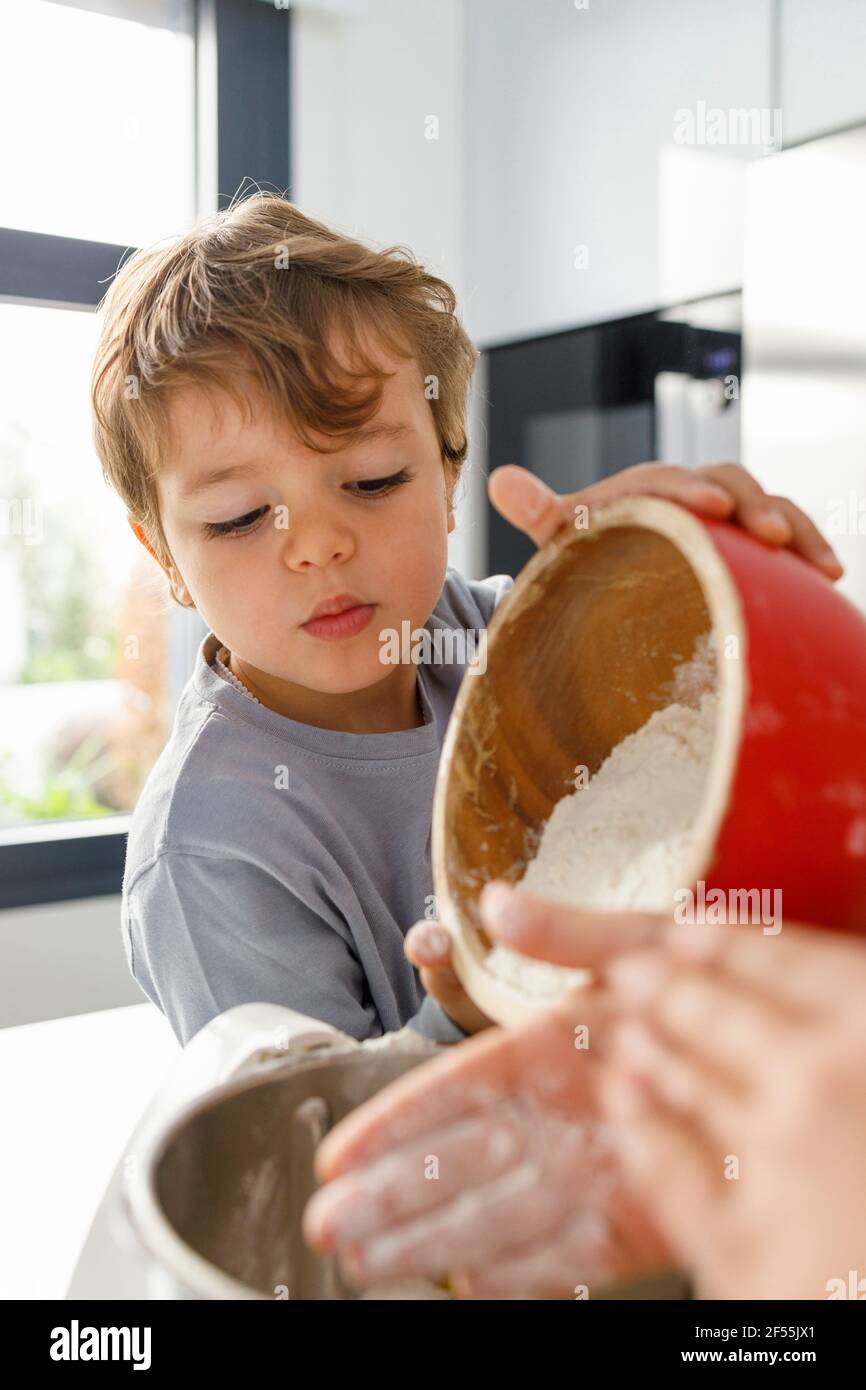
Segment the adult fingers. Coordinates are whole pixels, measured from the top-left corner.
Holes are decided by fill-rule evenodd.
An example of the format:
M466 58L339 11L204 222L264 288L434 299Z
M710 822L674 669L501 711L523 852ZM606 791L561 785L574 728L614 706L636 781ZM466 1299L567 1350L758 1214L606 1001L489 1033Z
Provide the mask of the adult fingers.
M488 1112L442 1127L434 1136L424 1135L318 1190L307 1207L303 1221L305 1238L319 1249L327 1250L364 1240L453 1199L459 1192L484 1185L521 1160L527 1148L525 1113L507 1102Z
M748 1104L761 1104L741 1076L732 1075L727 1066L698 1055L689 1048L678 1047L674 1041L644 1020L631 1018L621 1021L614 1027L606 1056L609 1063L630 1075L641 1079L670 1107L686 1114L709 1135L721 1142L741 1126Z
M501 880L494 880L484 885L479 902L483 924L497 941L530 957L569 967L596 967L618 953L656 942L669 919L659 913L617 912L578 908L551 901Z
M691 1267L702 1255L711 1237L711 1228L718 1215L718 1203L725 1194L725 1155L689 1116L666 1105L646 1087L636 1089L619 1068L607 1067L600 1086L601 1105L612 1122L612 1140L626 1175L684 1266Z
M611 995L623 1011L638 1010L643 1023L692 1068L701 1073L707 1085L715 1078L730 1092L743 1096L762 1080L765 1070L761 1061L771 1068L777 1054L785 1049L791 1030L799 1027L804 1015L718 970L662 958L658 952L621 958L611 966L607 977Z
M380 1092L333 1129L320 1144L316 1158L316 1173L321 1181L329 1181L361 1163L370 1161L388 1148L522 1091L528 1094L545 1089L566 1108L577 1109L590 1090L585 1057L575 1051L574 1023L568 1012L550 1008L529 1023L507 1032L494 1027L463 1043L443 1057L416 1068ZM583 1001L581 1022L589 1026L600 1013L591 1000Z
M527 1144L521 1162L488 1183L465 1188L453 1199L366 1240L354 1243L347 1252L346 1271L349 1277L362 1283L427 1274L437 1276L478 1261L489 1263L510 1247L549 1237L578 1205L585 1211L601 1211L617 1178L607 1129L596 1122L565 1120L535 1106L526 1117Z
M723 971L727 977L775 1000L779 1008L795 1009L814 1016L836 1006L840 996L847 997L855 980L866 990L866 942L863 938L786 920L779 932L764 933L751 924L700 926L668 925L663 932L663 946L679 960L690 961Z
M609 1252L610 1234L608 1224L600 1214L580 1210L571 1214L543 1240L537 1240L513 1253L506 1252L495 1261L482 1267L460 1272L452 1281L460 1298L489 1300L572 1297L581 1286L592 1287L609 1284L615 1276Z

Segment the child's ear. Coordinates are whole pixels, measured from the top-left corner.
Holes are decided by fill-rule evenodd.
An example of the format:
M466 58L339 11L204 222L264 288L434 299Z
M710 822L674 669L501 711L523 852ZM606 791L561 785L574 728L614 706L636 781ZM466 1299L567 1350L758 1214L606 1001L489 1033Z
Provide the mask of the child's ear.
M163 569L165 568L157 553L147 538L141 525L134 520L128 513L127 520L129 525L136 537L140 542Z
M129 525L136 537L160 566L167 577L178 602L184 607L193 607L194 603L186 601L190 598L185 586L172 565L165 564L147 538L141 525L135 521L133 517L128 514L127 519ZM176 591L180 588L180 594Z
M454 495L456 484L456 480L449 480L446 474L445 496L447 515L447 533L451 533L454 529L456 524L456 519L454 507Z

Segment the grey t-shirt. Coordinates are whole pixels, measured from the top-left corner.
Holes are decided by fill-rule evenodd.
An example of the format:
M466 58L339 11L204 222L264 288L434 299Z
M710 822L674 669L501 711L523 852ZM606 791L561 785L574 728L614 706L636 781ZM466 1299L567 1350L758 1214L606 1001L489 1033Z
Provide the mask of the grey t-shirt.
M147 778L135 809L128 840L122 898L122 932L129 968L148 997L162 1010L183 1045L214 1016L242 1002L279 1002L364 1040L407 1026L436 1041L455 1041L465 1036L424 990L402 947L409 926L432 913L431 816L437 769L450 712L466 668L446 638L442 645L449 658L417 665L424 725L377 735L326 730L292 720L255 702L214 664L221 640L209 631L178 705L170 738ZM507 574L468 582L451 566L426 629L482 630L514 582Z

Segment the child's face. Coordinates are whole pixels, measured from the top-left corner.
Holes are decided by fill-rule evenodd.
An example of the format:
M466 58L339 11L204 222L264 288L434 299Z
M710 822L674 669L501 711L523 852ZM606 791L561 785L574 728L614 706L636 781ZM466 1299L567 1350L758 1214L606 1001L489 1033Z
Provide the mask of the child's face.
M338 695L366 688L397 672L379 660L380 634L408 619L411 631L424 625L441 593L447 562L447 534L454 526L438 439L418 362L381 359L396 375L386 381L380 410L366 428L403 424L406 431L394 438L381 434L333 454L318 453L303 445L283 422L275 419L251 378L248 389L254 413L249 425L228 394L220 395L221 425L205 395L196 387L179 388L170 402L171 459L157 482L162 526L179 576L205 622L246 666L293 685ZM303 625L321 602L346 592L374 608L370 622L357 634L329 640L311 634ZM206 525L227 522L248 518L239 534L208 534ZM198 488L204 478L230 465L239 469L236 476ZM403 471L409 480L375 488L372 483Z

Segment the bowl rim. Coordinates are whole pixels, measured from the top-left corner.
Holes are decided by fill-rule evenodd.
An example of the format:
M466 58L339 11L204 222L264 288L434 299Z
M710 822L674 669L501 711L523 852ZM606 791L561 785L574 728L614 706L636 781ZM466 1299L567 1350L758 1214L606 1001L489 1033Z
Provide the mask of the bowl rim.
M159 1199L156 1180L159 1164L180 1131L200 1115L247 1091L325 1068L369 1061L375 1054L348 1047L300 1058L292 1055L259 1071L247 1071L229 1078L188 1099L169 1114L157 1115L137 1137L124 1156L136 1159L125 1174L121 1189L123 1213L130 1231L153 1266L181 1286L186 1297L214 1300L274 1301L272 1297L228 1273L195 1250L176 1230ZM393 1051L381 1054L382 1059L407 1058L415 1065L428 1059L421 1053Z
M711 639L717 656L719 701L713 749L704 794L696 821L688 883L698 882L710 867L717 838L729 806L738 759L747 693L748 632L743 607L732 573L715 544L709 523L684 507L664 499L643 495L625 497L598 509L590 508L588 526L577 528L566 523L530 558L493 614L487 629L487 651L505 626L531 603L533 585L564 548L587 542L607 530L637 527L654 531L672 543L688 561L709 610ZM560 996L533 999L485 968L486 949L475 927L461 912L449 889L445 818L456 747L470 701L479 697L474 684L477 677L469 670L461 683L445 736L435 790L432 820L432 848L434 887L439 919L451 934L453 970L477 1007L496 1023L513 1027L537 1017L540 1010L554 1006ZM737 637L736 659L727 659L721 643L726 636ZM573 986L588 985L593 978L590 971L571 972ZM732 525L712 518L712 525Z

